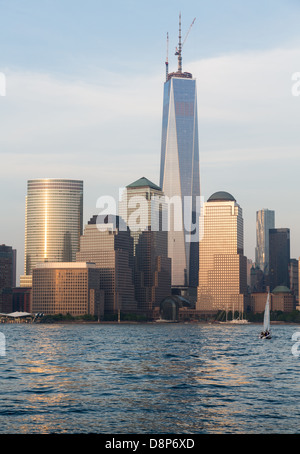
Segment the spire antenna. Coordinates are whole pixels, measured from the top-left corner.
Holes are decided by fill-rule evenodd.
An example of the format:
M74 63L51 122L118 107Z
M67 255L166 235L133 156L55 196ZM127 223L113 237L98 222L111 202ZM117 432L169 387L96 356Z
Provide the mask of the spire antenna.
M181 35L181 12L179 15L179 35L178 52L178 72L181 73L182 71L182 52Z
M166 82L168 79L168 54L169 40L169 36L167 32L167 48L166 59L165 63L166 67Z

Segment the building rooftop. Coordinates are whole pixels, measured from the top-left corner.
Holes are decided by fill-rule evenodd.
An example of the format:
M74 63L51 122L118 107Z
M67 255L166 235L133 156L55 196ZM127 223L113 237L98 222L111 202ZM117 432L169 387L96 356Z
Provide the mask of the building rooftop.
M107 225L109 229L113 228L115 229L119 229L125 231L126 231L128 227L125 222L120 216L112 214L106 215L98 214L100 215L93 215L88 222L88 225ZM101 230L102 232L102 227Z
M278 286L274 288L272 292L273 294L286 293L291 293L290 289L285 286Z
M236 200L230 193L223 191L219 191L217 192L216 192L209 197L208 202L221 201L236 201Z
M71 269L86 268L96 268L96 267L95 263L91 262L41 262L43 263L38 263L34 269L47 268L57 268L64 269L64 268L68 269L73 268Z
M146 178L144 177L143 177L128 185L127 188L132 188L145 187L149 187L153 189L161 191L161 188Z
M178 72L169 73L167 77L167 80L170 80L172 78L179 78L192 79L192 74L187 72L182 72L176 71Z

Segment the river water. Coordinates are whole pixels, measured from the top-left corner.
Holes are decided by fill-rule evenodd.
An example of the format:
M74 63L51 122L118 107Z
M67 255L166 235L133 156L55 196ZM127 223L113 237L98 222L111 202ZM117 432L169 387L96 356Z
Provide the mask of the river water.
M269 340L258 340L260 325L158 324L99 324L3 324L0 328L5 344L5 350L0 357L1 374L0 379L0 434L63 434L85 433L108 434L251 434L300 433L300 359L296 343L292 338L293 333L300 332L300 325L277 325L273 327L273 338Z

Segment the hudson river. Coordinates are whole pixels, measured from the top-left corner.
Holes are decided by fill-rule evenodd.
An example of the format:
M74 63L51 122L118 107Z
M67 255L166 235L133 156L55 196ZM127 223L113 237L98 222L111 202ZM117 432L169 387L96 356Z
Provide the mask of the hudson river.
M300 433L300 358L292 353L292 347L297 342L292 340L293 333L300 331L300 325L272 325L273 338L269 340L258 340L260 325L157 324L55 324L51 325L33 324L2 324L0 330L6 342L5 356L0 356L1 371L0 384L1 401L0 414L0 434L92 433L101 434L251 434Z

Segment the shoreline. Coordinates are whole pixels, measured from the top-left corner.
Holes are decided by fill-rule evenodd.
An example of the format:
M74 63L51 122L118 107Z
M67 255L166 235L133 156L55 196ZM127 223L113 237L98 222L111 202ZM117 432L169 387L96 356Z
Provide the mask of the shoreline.
M0 323L3 325L19 324L42 325L167 325L174 324L185 325L189 324L194 325L208 325L235 326L245 326L254 325L261 326L261 322L236 323L212 321L170 321L166 320L158 321L103 321L66 320L60 320L58 321L50 321L44 323L40 321L38 322L30 321L32 322L20 321L9 321ZM275 325L300 325L300 322L271 321L270 324L274 326Z

